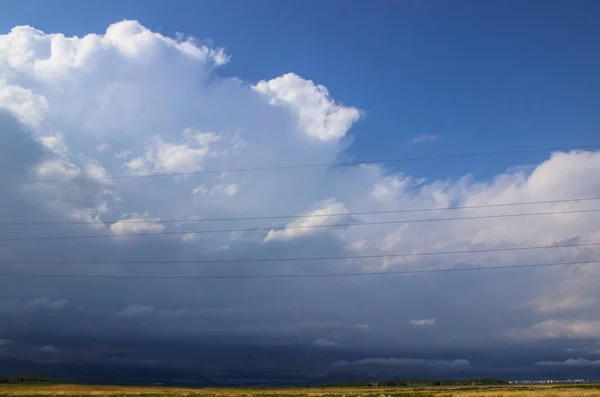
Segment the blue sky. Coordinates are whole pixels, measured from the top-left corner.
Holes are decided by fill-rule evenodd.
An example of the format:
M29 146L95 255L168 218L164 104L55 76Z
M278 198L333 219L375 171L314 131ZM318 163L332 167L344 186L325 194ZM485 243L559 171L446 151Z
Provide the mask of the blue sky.
M7 1L0 17L0 289L0 368L22 368L37 374L56 373L58 366L79 363L81 372L112 374L126 367L147 374L200 373L211 381L262 379L322 383L358 378L421 377L593 377L600 363L600 265L600 211L599 148L418 162L215 173L202 172L301 164L331 164L340 158L367 160L599 144L600 60L599 2L439 1L318 2L248 1L157 2ZM433 271L396 277L363 273ZM444 270L491 267L493 271L449 273ZM352 277L289 278L351 272ZM575 261L570 266L521 266Z
M291 71L326 86L338 101L361 108L367 115L353 129L354 144L347 153L360 159L404 157L453 153L484 152L518 148L558 147L598 142L596 128L600 122L600 82L599 27L596 21L600 6L593 0L581 1L568 5L563 1L511 1L499 2L453 1L381 1L374 3L352 1L298 2L247 1L243 2L193 1L172 2L151 0L142 4L132 1L81 2L71 1L9 2L0 19L0 29L5 31L18 24L29 24L45 31L60 31L71 36L103 31L109 24L122 19L136 19L153 30L169 36L179 32L202 39L209 39L232 54L232 62L221 70L221 74L253 81L270 78ZM540 161L545 155L525 154L481 159L476 170L471 169L472 159L408 164L404 168L426 177L452 177L471 171L479 177L488 177L513 164ZM419 134L438 134L439 140L430 144L410 145L409 140Z

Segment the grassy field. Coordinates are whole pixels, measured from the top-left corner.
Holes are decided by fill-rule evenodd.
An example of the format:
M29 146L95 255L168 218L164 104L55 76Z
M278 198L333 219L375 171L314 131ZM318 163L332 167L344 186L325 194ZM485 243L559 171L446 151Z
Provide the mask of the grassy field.
M206 388L146 387L106 386L80 385L63 385L49 384L47 385L0 385L0 396L109 396L121 397L134 396L154 397L159 396L239 397L265 397L274 396L278 397L291 396L336 397L476 397L569 397L573 396L592 397L600 397L600 385L551 385L529 386L474 386L450 387L396 388L331 388L323 389L318 387L310 388L252 389L231 388L226 389Z

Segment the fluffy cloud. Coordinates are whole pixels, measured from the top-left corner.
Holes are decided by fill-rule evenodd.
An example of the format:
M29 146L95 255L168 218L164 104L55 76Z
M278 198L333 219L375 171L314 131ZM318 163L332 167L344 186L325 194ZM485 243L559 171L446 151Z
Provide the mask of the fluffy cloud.
M10 69L19 71L40 80L51 81L68 78L74 74L89 72L100 60L103 54L117 54L124 59L146 61L165 55L172 51L200 62L220 65L228 62L228 57L222 49L215 49L196 44L193 39L182 41L175 40L150 31L135 21L123 21L111 25L104 35L89 34L84 37L66 37L61 34L48 34L29 26L17 26L8 34L0 36L0 58Z
M217 155L211 152L210 145L219 141L219 137L212 133L203 133L189 130L185 130L183 134L186 140L178 143L172 143L164 142L160 136L156 136L151 139L149 144L143 157L136 157L124 165L130 169L135 173L140 174L146 174L150 172L166 173L173 172L190 172L202 169L202 165L205 158L210 155ZM122 158L123 152L120 152Z
M266 96L271 105L287 107L297 118L297 124L299 129L311 137L324 141L334 140L344 137L349 129L360 117L359 111L355 108L342 106L334 102L330 97L328 89L321 85L317 85L312 81L304 79L293 73L289 73L267 81L260 81L253 88L258 92Z
M296 219L286 224L283 230L270 230L265 238L265 242L276 240L288 240L320 232L319 228L324 226L336 224L343 220L348 218L347 215L348 211L344 204L339 202L332 198L315 204L315 209L303 214L301 218Z
M15 114L23 123L30 125L37 126L43 121L48 105L44 97L35 94L30 90L14 85L10 85L4 80L0 79L0 108L4 108L9 110Z
M430 318L432 319L424 319L414 320L410 320L409 323L414 326L430 326L435 325L435 318Z

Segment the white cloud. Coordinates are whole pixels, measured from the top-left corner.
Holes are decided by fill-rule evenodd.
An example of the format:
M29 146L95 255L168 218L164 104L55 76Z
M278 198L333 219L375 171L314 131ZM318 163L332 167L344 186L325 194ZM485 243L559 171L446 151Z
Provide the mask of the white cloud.
M116 314L120 317L133 317L142 316L154 313L154 307L150 306L133 304L126 307Z
M33 78L48 82L60 81L78 73L87 72L102 60L102 55L118 54L124 59L149 61L165 57L171 51L205 64L223 65L229 59L222 49L213 49L196 43L194 39L180 41L165 37L149 30L135 21L126 20L109 25L104 35L90 34L83 37L66 37L61 34L48 34L28 26L18 26L13 28L10 33L0 36L0 61L5 62L8 67L24 72Z
M512 330L507 333L509 337L520 339L600 339L600 321L572 320L551 319L534 324L528 328Z
M291 74L253 85L236 78L224 78L212 71L227 59L218 49L191 41L169 40L131 21L110 26L106 34L70 38L21 26L0 37L0 78L10 90L10 100L2 104L30 125L33 144L24 148L4 133L0 144L11 162L0 156L2 180L82 178L93 175L237 169L311 163L327 164L346 157L349 129L360 115L356 109L341 105L322 87ZM99 182L44 184L10 190L23 193L12 203L9 194L0 197L6 220L12 212L44 221L100 220L108 214L130 214L109 227L113 234L152 233L166 230L160 219L223 218L270 215L342 213L503 204L567 198L600 196L600 151L556 152L543 161L514 169L514 158L501 158L507 170L489 178L455 174L448 168L449 178L427 179L380 165L310 168L300 170L235 173L225 179L202 175L185 178L137 178L120 180L109 186ZM352 255L347 251L376 255L547 245L563 241L600 242L600 227L595 214L574 214L332 228L306 228L336 223L387 221L597 208L597 202L579 202L503 208L476 208L439 212L296 218L277 231L280 222L262 220L231 222L231 228L273 228L267 233L192 233L175 238L93 239L75 242L58 240L35 251L25 244L11 244L5 260L111 260L215 258L266 258ZM443 287L461 294L472 308L495 307L481 322L502 333L515 326L510 315L521 302L537 316L560 311L561 318L597 319L599 266L579 266L508 272L477 272L478 284L463 289L458 279L444 279ZM303 310L294 324L322 315L324 301L344 328L371 315L356 312L368 303L344 299L347 284L343 281L325 292L317 285L310 288L282 288L280 283L255 295L254 284L248 282L231 292L215 283L198 288L198 283L172 281L153 288L138 282L114 296L123 306L139 300L158 308L156 300L167 295L175 307L183 307L191 301L224 301L253 295L248 304L292 306L298 304ZM173 274L242 274L358 272L384 269L442 269L460 266L493 266L598 259L598 248L591 247L428 257L405 257L251 266L190 266L178 264ZM71 267L45 265L42 272L123 275L170 274L171 267L112 265ZM529 337L561 335L582 339L595 334L594 324L567 326L568 320L556 320L519 333ZM418 297L430 290L430 277L423 275L397 293L399 297L418 301L414 313L436 313L436 303ZM36 228L36 235L61 235L94 234L92 227L109 228L97 223L70 227ZM395 332L412 317L402 308L388 326L380 321L368 336ZM169 232L230 228L218 222L190 224L169 223ZM379 280L359 278L366 297L389 293ZM70 301L99 301L95 288L83 291L67 285ZM40 311L26 301L1 305L11 313ZM497 294L504 274L514 275L514 294ZM121 156L98 154L98 144L109 144ZM397 301L385 300L379 313L397 311ZM7 292L19 292L19 283L6 283ZM459 305L447 305L448 310L466 310ZM49 293L45 288L31 296L43 296ZM189 197L195 186L197 197Z
M25 125L38 126L43 120L48 109L48 104L45 98L42 96L34 94L31 90L14 85L9 84L0 76L0 107L8 110L15 114Z
M110 175L107 170L103 167L97 162L93 161L91 161L86 164L85 169L86 176L89 178L95 179L110 178Z
M421 134L416 136L411 139L411 142L415 144L438 141L439 137L439 136L435 134Z
M96 148L98 152L103 152L111 147L111 145L106 143L105 143L97 146Z
M40 352L45 354L49 354L53 355L62 353L61 352L60 349L59 349L52 345L44 345L37 350Z
M435 318L429 318L431 319L426 319L410 320L409 323L414 326L430 326L435 325L436 321L435 322Z
M113 235L118 235L129 234L158 233L164 231L165 226L160 223L160 218L153 218L146 212L144 213L132 213L126 216L121 220L111 224L110 229Z
M119 159L125 159L129 158L132 154L132 152L128 150L123 149L119 151L114 153L115 157Z
M569 367L600 367L600 360L576 359L570 358L564 361L541 361L536 363L536 365L541 366L547 366L562 367L560 366Z
M327 88L321 85L317 85L312 81L304 79L293 73L289 73L267 81L260 81L253 88L268 98L270 104L288 108L297 118L297 124L299 129L308 135L322 141L336 140L343 137L354 123L359 119L360 113L356 108L343 106L336 103L331 99Z
M328 340L324 338L319 338L313 341L313 345L321 347L329 347L338 346L339 344L335 342Z
M353 327L358 329L367 330L365 329L369 329L372 327L368 324L354 324Z
M12 340L4 339L0 338L0 347L4 347L10 345L14 343Z
M143 157L137 157L124 165L137 174L143 174L151 172L163 173L166 172L189 172L201 170L203 162L208 155L216 155L216 152L211 153L210 146L214 143L219 141L219 137L212 133L204 133L188 130L184 132L185 141L178 143L172 143L164 142L161 137L157 136L153 137L150 142Z
M311 234L316 233L320 231L319 226L330 225L338 223L348 218L347 216L348 210L343 203L339 202L333 198L313 204L313 210L304 214L303 217L298 218L288 223L283 230L271 230L265 238L265 242L277 240L285 241Z

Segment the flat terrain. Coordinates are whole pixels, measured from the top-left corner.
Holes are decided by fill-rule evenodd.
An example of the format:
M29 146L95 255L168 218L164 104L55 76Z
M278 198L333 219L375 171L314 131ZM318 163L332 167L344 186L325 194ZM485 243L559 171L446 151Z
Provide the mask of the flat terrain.
M550 385L528 386L472 386L450 387L396 388L281 388L277 389L239 388L188 388L166 387L143 387L80 385L5 385L0 385L0 396L117 396L121 397L132 396L179 396L248 397L289 396L340 397L446 397L454 396L461 397L520 397L569 397L573 396L600 397L600 384L586 385Z

